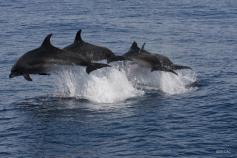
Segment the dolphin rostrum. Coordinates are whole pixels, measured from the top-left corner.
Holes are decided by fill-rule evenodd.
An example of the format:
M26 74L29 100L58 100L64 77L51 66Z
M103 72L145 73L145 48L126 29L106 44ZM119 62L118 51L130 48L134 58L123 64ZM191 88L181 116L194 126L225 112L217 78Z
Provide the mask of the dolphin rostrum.
M75 53L61 49L58 48L52 45L50 41L52 34L49 34L44 40L40 47L37 48L26 53L20 57L12 68L10 73L9 78L12 78L18 76L23 76L26 80L31 81L32 81L30 74L49 75L52 68L57 65L77 65L84 66L86 67L86 71L89 75L90 72L103 67L107 67L110 65L99 63L93 63L82 56L78 55L75 55Z
M163 55L159 54L154 54L144 50L145 42L142 47L143 48L139 48L136 42L134 41L128 52L123 55L123 56L127 58L127 60L131 60L137 63L137 64L147 66L151 68L151 71L156 71L156 70L160 71L164 71L171 72L177 75L177 73L173 70L184 69L191 69L190 67L186 66L179 65L173 64L173 62L167 57Z
M81 37L81 31L80 29L77 33L73 43L65 47L64 50L67 50L83 56L88 60L93 61L107 60L108 63L112 61L116 61L125 60L124 57L120 56L116 56L111 50L105 47L95 45L84 41Z

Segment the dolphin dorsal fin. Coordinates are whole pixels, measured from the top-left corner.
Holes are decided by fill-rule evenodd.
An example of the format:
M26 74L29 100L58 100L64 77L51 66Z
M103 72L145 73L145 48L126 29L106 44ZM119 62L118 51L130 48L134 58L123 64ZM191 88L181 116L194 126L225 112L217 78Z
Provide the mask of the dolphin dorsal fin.
M144 49L146 43L143 43L143 44L140 50L139 49L139 53L142 53L140 52L145 50Z
M134 41L131 46L130 49L137 49L138 48L137 43L138 42Z
M50 41L50 39L52 35L52 33L50 34L48 34L45 38L41 46L42 47L51 47L52 45Z
M83 41L81 37L81 34L82 30L80 29L77 33L75 38L74 43L79 43Z
M143 43L142 48L141 46L141 51L143 51L146 43Z

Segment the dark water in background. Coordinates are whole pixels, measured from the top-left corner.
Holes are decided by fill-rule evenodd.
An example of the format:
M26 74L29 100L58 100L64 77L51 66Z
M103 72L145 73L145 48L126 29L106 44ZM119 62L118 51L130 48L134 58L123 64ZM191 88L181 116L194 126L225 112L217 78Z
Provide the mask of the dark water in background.
M233 0L220 1L203 0L199 1L189 0L181 0L177 1L165 0L157 1L153 0L145 1L97 1L93 2L72 0L57 2L46 0L39 2L10 0L0 2L0 122L0 157L83 157L203 157L237 157L237 77L237 1ZM49 33L54 33L52 41L55 45L62 47L71 43L78 28L83 30L83 37L88 41L111 48L114 52L121 53L126 52L133 40L137 41L140 45L146 41L146 49L155 52L162 52L176 62L191 66L197 74L200 85L197 89L174 95L168 95L159 90L144 90L144 94L109 104L92 102L87 100L74 97L60 97L54 96L57 89L55 76L45 77L33 76L34 82L27 82L22 78L8 79L10 69L18 57L27 51L39 46L44 37ZM105 96L114 93L104 91ZM113 96L112 100L117 97Z

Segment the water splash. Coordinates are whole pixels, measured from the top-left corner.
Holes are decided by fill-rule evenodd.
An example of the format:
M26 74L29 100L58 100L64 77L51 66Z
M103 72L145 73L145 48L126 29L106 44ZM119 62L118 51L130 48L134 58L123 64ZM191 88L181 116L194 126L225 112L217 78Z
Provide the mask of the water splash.
M163 72L157 71L151 72L149 68L140 67L139 65L135 64L127 64L125 68L129 79L133 84L136 87L138 87L142 89L147 89L160 90L165 93L171 95L185 93L190 91L194 89L193 87L189 87L187 86L197 81L197 76L195 72L190 70L182 70L176 71L178 74L178 76L174 74L167 72Z
M57 93L60 92L61 96L66 97L73 97L81 99L85 99L89 100L93 102L102 103L113 103L123 101L127 99L132 97L136 97L144 94L146 90L150 89L155 90L160 90L166 94L172 95L176 94L185 93L193 90L193 87L186 87L197 80L195 72L188 70L183 70L177 71L178 76L171 73L158 71L152 72L147 68L141 67L136 64L129 64L123 65L113 64L113 67L100 69L92 72L89 76L85 71L83 67L68 67L60 71L57 84Z
M175 94L179 94L188 92L194 89L192 88L194 87L186 87L191 84L197 80L197 76L196 75L193 71L187 70L180 70L182 71L178 71L178 76L167 72L160 72L160 89L164 92L171 95Z
M105 68L92 72L90 75L86 74L84 69L76 67L78 69L69 68L71 69L66 69L60 72L59 76L59 80L57 83L59 87L58 90L60 90L62 95L66 96L80 98L87 99L93 102L102 103L111 103L123 101L129 98L139 96L144 94L144 92L133 87L133 86L128 80L126 74L123 70L120 71L114 68Z

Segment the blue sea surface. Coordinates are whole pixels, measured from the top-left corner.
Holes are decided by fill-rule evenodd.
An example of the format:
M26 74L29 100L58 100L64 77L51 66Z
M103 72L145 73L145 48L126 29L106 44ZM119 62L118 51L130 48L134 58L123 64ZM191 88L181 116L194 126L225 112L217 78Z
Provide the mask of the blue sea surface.
M142 1L130 0L126 1L120 0L115 1L101 0L88 1L84 0L64 0L60 1L46 0L37 1L21 0L0 1L0 158L29 158L36 157L59 158L95 158L99 157L106 158L122 157L135 158L164 157L218 157L222 158L237 157L237 0L152 0ZM198 86L191 89L183 89L178 79L174 80L171 75L153 72L143 76L142 80L155 80L159 86L151 88L137 88L134 83L125 73L114 69L99 70L88 76L82 67L78 75L74 70L66 71L62 75L42 76L32 76L34 82L28 82L22 76L12 79L8 78L12 66L22 54L39 46L47 34L53 33L52 41L53 45L62 48L72 43L78 29L82 29L82 36L85 41L110 48L117 54L124 54L135 40L140 46L146 41L145 49L151 52L164 54L176 63L191 66L198 82ZM156 81L156 75L160 75Z

